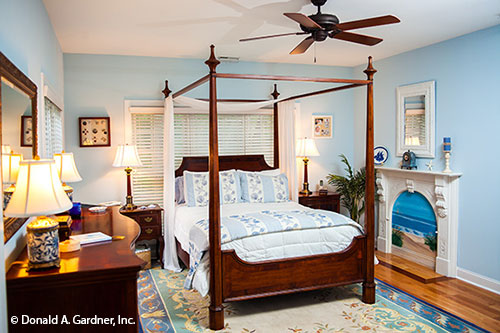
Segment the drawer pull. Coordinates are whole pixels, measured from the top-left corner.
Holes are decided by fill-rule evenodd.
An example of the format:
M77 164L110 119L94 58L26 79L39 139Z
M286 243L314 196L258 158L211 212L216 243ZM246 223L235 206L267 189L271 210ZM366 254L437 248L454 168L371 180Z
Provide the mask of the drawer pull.
M153 231L153 229L151 228L146 228L145 230L146 234L151 234Z
M146 217L144 218L145 222L149 222L147 223L152 222L153 218L154 217Z

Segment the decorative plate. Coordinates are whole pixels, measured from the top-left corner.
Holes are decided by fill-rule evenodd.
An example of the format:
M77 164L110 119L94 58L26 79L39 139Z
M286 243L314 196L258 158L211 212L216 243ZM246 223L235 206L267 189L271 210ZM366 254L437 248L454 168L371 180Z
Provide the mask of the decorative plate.
M378 146L374 148L374 161L375 165L382 165L387 161L388 157L388 151L385 147L381 146Z

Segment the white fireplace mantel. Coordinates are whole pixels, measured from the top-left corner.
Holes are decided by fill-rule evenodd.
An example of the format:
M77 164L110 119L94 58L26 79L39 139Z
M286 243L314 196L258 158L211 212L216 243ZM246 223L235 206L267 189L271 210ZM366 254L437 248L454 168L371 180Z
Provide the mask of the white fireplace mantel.
M448 173L429 171L408 170L385 167L376 167L377 175L376 181L379 206L377 247L379 251L390 253L392 246L392 212L394 204L399 195L406 191L411 193L418 192L426 198L432 207L436 216L438 236L437 240L436 273L456 278L457 266L457 242L458 220L458 180L462 173Z

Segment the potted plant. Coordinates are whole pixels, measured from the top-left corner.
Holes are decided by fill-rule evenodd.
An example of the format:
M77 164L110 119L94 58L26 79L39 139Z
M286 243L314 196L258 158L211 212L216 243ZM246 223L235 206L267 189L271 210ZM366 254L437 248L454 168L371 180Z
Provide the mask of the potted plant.
M364 201L365 191L365 183L366 175L364 167L354 172L348 161L347 157L343 154L340 154L341 160L346 166L347 175L345 176L330 174L327 177L329 184L336 186L337 191L341 196L341 203L349 212L351 220L358 222L365 209Z

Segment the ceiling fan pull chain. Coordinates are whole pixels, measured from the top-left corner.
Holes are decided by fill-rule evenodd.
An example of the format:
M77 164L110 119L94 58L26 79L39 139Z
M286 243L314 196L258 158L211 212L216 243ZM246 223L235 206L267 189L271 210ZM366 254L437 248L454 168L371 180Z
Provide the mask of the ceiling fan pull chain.
M314 44L314 63L315 65L317 61L316 56L316 44Z

